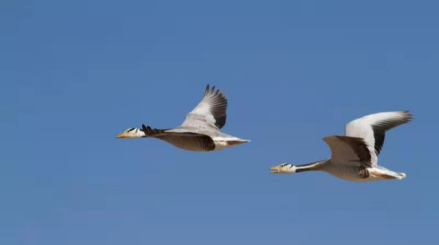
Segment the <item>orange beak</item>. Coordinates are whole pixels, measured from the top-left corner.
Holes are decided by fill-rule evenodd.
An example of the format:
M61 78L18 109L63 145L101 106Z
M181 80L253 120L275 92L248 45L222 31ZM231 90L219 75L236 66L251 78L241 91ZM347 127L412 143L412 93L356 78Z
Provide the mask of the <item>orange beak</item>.
M121 133L123 134L118 135L116 138L125 138L125 133Z
M269 173L273 174L281 172L279 170L280 167L278 166L274 166L276 167L271 167L270 170L274 171Z

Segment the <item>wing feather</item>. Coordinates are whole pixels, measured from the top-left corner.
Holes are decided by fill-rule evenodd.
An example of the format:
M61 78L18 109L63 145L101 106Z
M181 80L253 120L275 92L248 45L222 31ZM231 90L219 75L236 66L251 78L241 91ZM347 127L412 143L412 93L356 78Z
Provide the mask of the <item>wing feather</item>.
M227 98L219 89L215 91L215 85L210 89L209 85L207 85L204 96L200 103L186 116L186 119L182 125L182 127L201 127L210 128L218 130L222 128L226 123Z
M167 142L179 148L192 151L211 151L215 149L215 144L213 140L210 136L202 134L190 132L173 132L169 130L156 129L152 129L148 126L142 125L143 130L146 136L159 139Z
M351 137L343 136L338 136L329 136L322 139L327 143L331 150L331 161L336 164L359 164L366 167L371 167L371 155L367 145L362 138Z
M367 144L374 148L376 155L379 155L382 149L384 143L386 131L398 126L409 122L413 119L412 114L408 111L398 111L394 112L385 112L373 114L352 121L346 125L346 136L357 137L364 138Z

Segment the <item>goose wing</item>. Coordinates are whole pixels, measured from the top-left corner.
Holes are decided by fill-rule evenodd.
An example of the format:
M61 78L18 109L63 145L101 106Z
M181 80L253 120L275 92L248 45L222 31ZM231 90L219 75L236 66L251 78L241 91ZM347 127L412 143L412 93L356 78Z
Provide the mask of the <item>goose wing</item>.
M218 130L222 128L226 123L227 98L224 94L219 92L219 89L215 91L215 85L210 89L209 85L207 85L204 96L200 103L187 115L185 120L181 127L198 128L209 128L214 130Z
M375 166L377 162L377 158L381 151L384 143L386 131L398 126L409 122L413 119L412 114L408 111L398 111L394 112L385 112L368 115L358 119L352 121L346 125L346 136L356 137L363 138L371 152L373 165L374 164Z
M367 167L372 167L371 159L371 155L366 143L362 138L343 136L336 136L329 136L322 139L330 146L331 154L331 162L338 164L348 164L359 165Z
M210 136L202 134L184 131L181 130L179 131L172 130L154 129L148 126L142 125L142 129L147 137L157 138L161 140L165 141L179 148L192 151L211 151L215 149L215 144L213 140Z
M378 156L381 151L384 143L386 131L403 124L410 122L413 118L409 111L398 111L396 112L385 112L368 115L350 122L346 126L346 136L359 137L365 139L366 143L374 147L374 150Z

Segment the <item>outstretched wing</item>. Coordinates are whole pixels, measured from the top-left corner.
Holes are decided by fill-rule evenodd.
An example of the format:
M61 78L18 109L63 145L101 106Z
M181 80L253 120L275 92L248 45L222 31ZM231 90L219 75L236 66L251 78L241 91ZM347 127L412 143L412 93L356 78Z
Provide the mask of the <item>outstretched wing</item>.
M226 120L227 100L225 94L219 92L219 89L215 91L215 86L213 86L211 90L207 84L204 96L200 103L186 116L186 119L182 125L182 127L191 127L210 128L218 130L222 128L226 124Z
M386 131L403 124L410 122L413 118L409 111L399 111L395 112L385 112L368 115L350 122L346 126L346 136L356 137L363 138L368 145L373 148L377 157L380 153L384 143Z
M331 150L331 161L336 164L353 164L357 165L359 164L366 167L372 167L371 154L369 149L363 139L361 138L342 136L328 136L322 139L327 143Z

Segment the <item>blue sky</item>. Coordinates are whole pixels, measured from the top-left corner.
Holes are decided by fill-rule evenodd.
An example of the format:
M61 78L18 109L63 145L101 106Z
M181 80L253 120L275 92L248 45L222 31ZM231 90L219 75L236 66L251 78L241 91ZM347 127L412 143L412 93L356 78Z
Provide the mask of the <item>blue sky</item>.
M139 1L6 1L0 3L0 134L0 194L0 244L88 245L103 244L343 244L430 244L438 240L439 215L437 142L439 58L438 3L434 1ZM379 162L390 169L407 173L406 180L362 184L343 181L324 173L308 173L286 176L270 175L268 167L283 162L301 164L329 157L329 149L321 137L344 133L344 125L351 120L371 113L394 110L411 110L417 120L389 132ZM218 152L197 153L180 150L158 140L116 140L115 136L129 127L139 127L142 123L160 128L178 126L201 98L207 83L223 88L229 98L228 121L222 131L253 142Z

